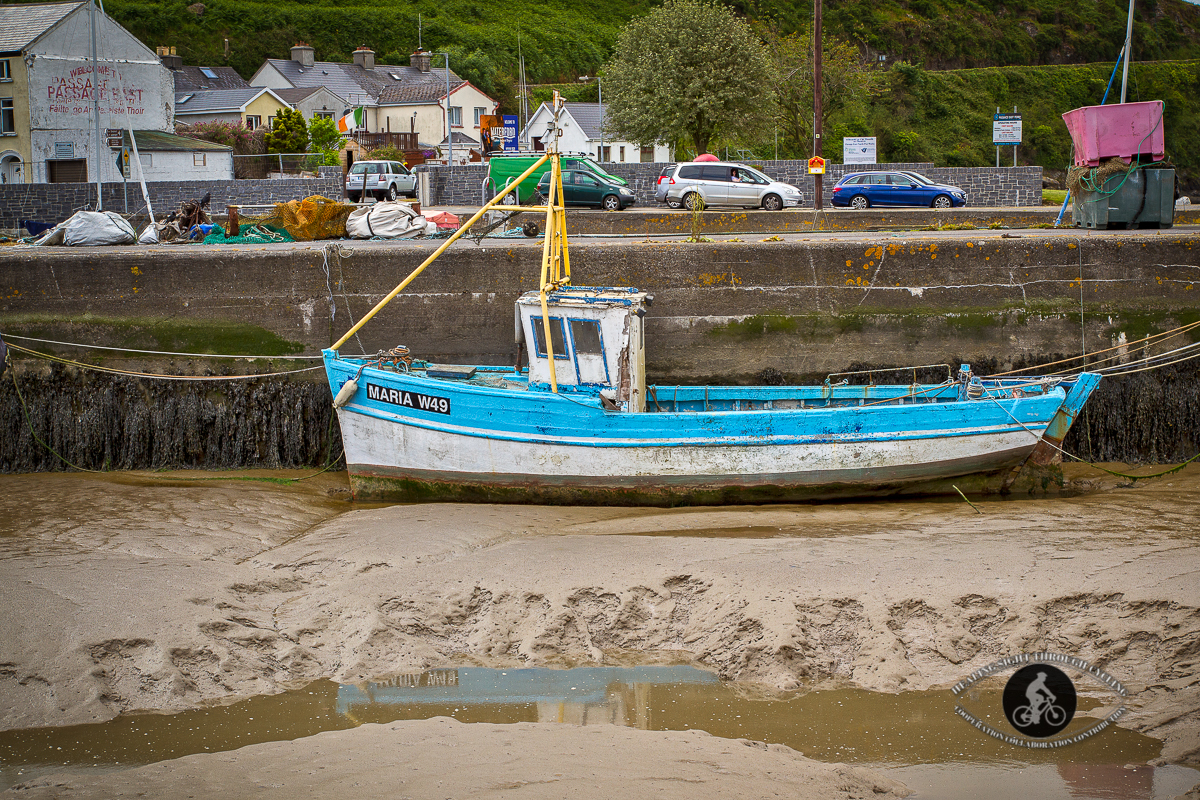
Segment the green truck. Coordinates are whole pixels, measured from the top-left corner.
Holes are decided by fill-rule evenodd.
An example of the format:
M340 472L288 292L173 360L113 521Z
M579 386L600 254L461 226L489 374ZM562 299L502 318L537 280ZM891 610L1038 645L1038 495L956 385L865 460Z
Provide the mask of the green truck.
M526 153L508 155L494 154L490 159L488 176L485 182L484 189L486 198L493 197L513 182L540 158L542 154ZM614 183L620 186L628 186L627 181L604 170L602 166L587 154L563 154L561 165L562 170L578 170L590 172L610 183ZM547 161L531 174L518 189L505 197L503 203L513 205L518 203L525 204L532 200L538 182L543 174L549 170L551 162ZM513 197L519 193L519 198Z

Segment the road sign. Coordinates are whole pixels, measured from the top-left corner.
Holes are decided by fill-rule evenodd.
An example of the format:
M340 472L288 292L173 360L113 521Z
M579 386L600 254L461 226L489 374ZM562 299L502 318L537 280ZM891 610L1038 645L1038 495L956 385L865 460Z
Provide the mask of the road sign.
M808 168L809 174L818 175L825 173L826 161L817 155L808 160Z
M106 129L106 133L107 145L112 149L119 149L123 146L124 136L124 129Z
M997 146L1018 145L1022 143L1022 118L1020 114L1004 114L996 113L993 118L993 144Z
M877 164L877 137L843 137L843 164Z

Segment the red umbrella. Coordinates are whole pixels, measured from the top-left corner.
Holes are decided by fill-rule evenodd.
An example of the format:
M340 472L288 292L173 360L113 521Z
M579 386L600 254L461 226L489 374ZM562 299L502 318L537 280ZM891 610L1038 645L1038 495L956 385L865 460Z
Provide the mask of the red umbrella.
M721 161L719 157L710 153L706 153L698 156L693 160L696 162L714 162Z

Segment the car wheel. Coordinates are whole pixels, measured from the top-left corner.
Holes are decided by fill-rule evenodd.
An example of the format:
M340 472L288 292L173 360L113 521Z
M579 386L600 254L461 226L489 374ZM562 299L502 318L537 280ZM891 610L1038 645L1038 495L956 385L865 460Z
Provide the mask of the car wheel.
M361 198L361 192L348 192L347 197L351 203L358 203Z
M602 206L604 210L611 211L617 211L621 210L621 206L620 199L615 195L606 195L602 201Z
M397 188L394 184L390 185L387 191L387 199L391 201L396 201L400 195Z
M517 195L519 190L515 190L504 197L501 201L501 205L517 205L518 200Z
M667 199L666 203L670 209L678 209L682 207L681 201L676 199Z
M417 198L417 190L415 186L414 186L411 191L407 192L406 195L408 198L415 199Z
M952 201L947 195L939 195L934 200L932 204L932 208L943 209L952 208Z
M683 205L690 211L703 211L705 207L705 202L702 196L695 192L689 192L683 199Z
M851 199L850 204L851 207L857 210L862 210L870 207L870 202L864 195L857 195Z
M777 211L783 209L783 201L778 195L770 194L762 199L762 206L765 210L772 211Z

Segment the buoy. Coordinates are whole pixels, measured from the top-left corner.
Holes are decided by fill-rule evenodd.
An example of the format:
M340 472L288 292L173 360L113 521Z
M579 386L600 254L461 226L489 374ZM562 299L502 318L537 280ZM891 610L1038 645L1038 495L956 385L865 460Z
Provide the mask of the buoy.
M341 388L335 398L333 404L334 408L340 408L347 404L358 390L358 384L356 379L350 379Z

